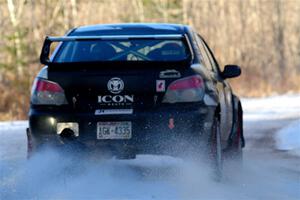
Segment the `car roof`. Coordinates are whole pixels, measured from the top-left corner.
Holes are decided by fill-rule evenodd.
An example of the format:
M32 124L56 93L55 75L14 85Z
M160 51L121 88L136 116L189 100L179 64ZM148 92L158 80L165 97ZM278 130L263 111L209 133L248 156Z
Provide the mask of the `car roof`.
M189 28L189 26L180 24L154 23L125 23L121 24L99 24L95 25L81 26L72 30L69 34L69 35L76 36L83 36L94 35L92 36L101 35L132 35L165 34L184 34L188 32Z

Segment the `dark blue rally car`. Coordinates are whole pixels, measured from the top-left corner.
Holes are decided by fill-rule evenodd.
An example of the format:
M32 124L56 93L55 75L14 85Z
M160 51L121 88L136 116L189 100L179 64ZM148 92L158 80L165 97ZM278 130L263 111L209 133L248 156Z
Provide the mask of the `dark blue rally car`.
M239 76L241 71L237 65L225 65L224 72L220 70L218 63L204 39L189 26L170 24L109 24L103 25L84 26L72 29L63 37L46 37L43 46L40 59L45 66L41 69L35 80L32 88L31 103L29 114L29 127L27 131L29 154L36 152L48 145L60 148L71 147L80 152L90 152L96 151L99 157L107 154L121 158L133 158L138 154L165 154L177 156L206 155L212 162L217 171L221 171L224 157L241 158L244 144L242 117L242 108L239 98L234 95L227 79ZM52 48L54 42L56 49Z

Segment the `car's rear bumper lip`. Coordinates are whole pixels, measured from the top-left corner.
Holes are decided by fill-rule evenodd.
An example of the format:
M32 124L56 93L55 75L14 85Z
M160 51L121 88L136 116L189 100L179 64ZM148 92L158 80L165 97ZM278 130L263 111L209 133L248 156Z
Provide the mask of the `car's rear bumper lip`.
M194 142L194 138L202 134L207 134L211 129L210 125L214 115L215 107L194 107L196 108L180 109L169 109L149 110L142 112L137 111L132 114L118 115L96 115L93 113L65 113L58 111L47 111L47 112L35 109L31 109L29 115L29 127L32 135L36 141L50 141L55 143L59 143L60 137L56 132L56 125L60 122L77 122L79 125L79 136L75 139L79 142L91 148L131 148L141 153L147 152L151 149L157 149L168 144L171 144L180 141ZM122 140L118 139L112 140L97 140L97 122L101 121L132 121L132 138ZM174 128L169 128L169 121L171 117L174 121Z

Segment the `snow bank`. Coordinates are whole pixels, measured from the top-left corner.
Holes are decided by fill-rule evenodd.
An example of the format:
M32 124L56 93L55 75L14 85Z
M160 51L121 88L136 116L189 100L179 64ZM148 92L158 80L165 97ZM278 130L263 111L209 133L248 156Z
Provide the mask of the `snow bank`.
M260 130L268 130L272 128L277 129L281 129L275 134L276 148L279 150L286 150L290 153L296 155L300 155L300 94L286 94L288 95L274 96L263 98L242 98L242 104L244 112L244 116L245 124L248 125L249 130L247 132L247 126L245 126L246 130L246 137L247 133L251 133L251 137L255 137L262 136L261 131L257 131L259 135L256 135L256 131L252 131L259 127ZM296 119L293 123L289 124L289 120Z
M294 95L286 94L288 95L274 96L273 96L265 98L242 98L242 104L244 112L244 119L247 121L265 120L269 120L289 118L300 118L300 94L292 94Z
M294 154L300 156L300 119L298 119L290 124L290 125L282 129L276 133L276 145L277 149L282 150L287 150L292 151L289 153Z
M28 121L5 121L1 122L0 120L0 133L5 131L15 129L19 129L24 128L25 130L28 126Z
M3 160L9 160L24 159L26 156L27 148L27 144L26 129L28 126L28 121L9 121L5 122L0 122L0 162Z

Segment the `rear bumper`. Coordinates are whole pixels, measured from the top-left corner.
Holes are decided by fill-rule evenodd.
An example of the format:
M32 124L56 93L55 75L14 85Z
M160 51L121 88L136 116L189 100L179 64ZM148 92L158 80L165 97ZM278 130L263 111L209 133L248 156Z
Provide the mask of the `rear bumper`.
M92 113L86 113L64 112L58 110L46 111L31 108L29 115L29 126L31 134L36 144L40 144L59 145L63 144L60 137L57 133L57 123L62 122L75 122L79 124L79 135L74 141L90 149L108 149L112 151L118 151L131 150L137 153L157 153L168 154L174 152L182 146L188 146L197 145L201 142L207 142L209 137L213 118L216 107L198 106L178 108L170 107L150 110L136 111L132 114L120 115L111 115L99 116ZM117 139L113 140L97 140L97 122L104 121L132 121L132 138L121 140ZM169 127L171 117L174 121L174 128Z

